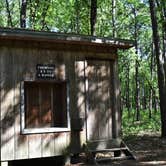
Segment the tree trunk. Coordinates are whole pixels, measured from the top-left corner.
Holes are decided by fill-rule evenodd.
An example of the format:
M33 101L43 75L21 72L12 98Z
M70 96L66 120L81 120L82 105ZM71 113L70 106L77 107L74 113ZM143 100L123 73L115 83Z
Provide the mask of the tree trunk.
M148 95L147 91L147 87L148 86L144 85L144 80L142 80L142 109L146 110L147 108L147 93Z
M95 29L97 18L97 0L91 0L91 9L90 22L91 31L91 35L95 35Z
M22 0L21 8L20 15L20 27L22 28L26 28L26 11L27 1L26 0Z
M153 91L151 87L150 86L149 93L149 118L150 120L152 116L153 102ZM153 41L151 45L152 46L151 49L150 66L150 79L153 83L153 58L154 60L153 56L154 58L153 52L154 54L153 47Z
M130 67L128 62L127 66L127 70L126 79L126 105L128 113L128 117L129 119L131 115L130 112L130 74L129 76L130 72Z
M135 98L136 114L136 121L139 121L140 119L140 104L139 97L140 99L139 94L139 82L138 78L139 72L139 65L138 58L136 58L135 65L135 89L136 87L135 94ZM133 8L134 22L135 20L134 25L134 32L135 48L135 52L138 57L138 44L137 40L138 36L137 27L137 22L136 18L137 16L137 12L135 8L135 7Z
M46 18L47 14L50 4L50 0L46 0L44 3L44 7L42 13L42 18L41 23L42 27L41 30L49 30L48 26L47 28Z
M6 8L8 17L7 21L7 25L10 27L13 27L12 19L10 10L9 5L9 4L8 0L6 0Z
M151 93L153 93L151 88L150 87L149 96L149 119L153 118L152 117L152 115L153 103L152 100L153 102L152 97L153 99L153 94Z
M154 93L153 96L153 103L154 113L156 114L158 110L157 107L157 102L156 93Z
M112 13L111 11L112 19L112 37L115 38L116 36L116 28L115 23L116 17L115 19L116 13L116 0L112 0Z
M139 121L140 119L140 109L139 94L139 86L138 73L139 75L138 71L138 67L139 63L138 65L138 60L136 60L135 69L135 82L136 86L135 97L136 111L136 121Z
M79 34L80 32L80 8L78 0L75 0L75 5L76 19L76 33Z
M166 54L164 48L163 50L163 54L161 48L161 44L159 34L158 24L157 20L155 4L154 0L149 0L150 8L151 18L153 34L153 38L155 49L156 58L157 62L158 80L159 92L160 102L161 120L161 135L162 137L166 137Z

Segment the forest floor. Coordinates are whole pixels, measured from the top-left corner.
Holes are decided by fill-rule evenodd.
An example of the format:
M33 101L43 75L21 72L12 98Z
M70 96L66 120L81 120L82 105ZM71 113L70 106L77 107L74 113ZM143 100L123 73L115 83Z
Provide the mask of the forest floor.
M135 136L130 137L125 139L125 142L136 158L136 161L132 160L128 160L111 163L108 164L115 166L117 165L130 166L134 165L139 166L166 166L166 141L165 139L161 139L159 134L157 134L147 133L147 134Z
M166 166L166 140L160 138L159 134L146 133L148 134L134 136L130 136L124 140L127 145L132 152L136 158L136 160L132 160L114 161L113 163L113 161L97 164L90 164L92 165L86 164L82 164L80 165L89 166L97 165L100 166L109 166L107 165L114 166ZM76 166L78 165L73 165Z
M103 162L99 164L90 164L86 163L86 158L84 154L82 159L77 162L77 164L70 164L67 166L166 166L166 139L161 139L159 133L155 133L149 132L151 133L146 132L146 134L143 133L126 137L123 140L129 148L132 153L136 158L136 160L127 160L115 161ZM10 165L8 166L23 166L36 165L40 165L40 166L44 165L52 166L52 165L56 166L60 166L64 165L63 161L64 157L63 160L60 156L60 158L52 158L48 160L44 159L44 160L41 159L33 161L30 160L21 162L17 162Z

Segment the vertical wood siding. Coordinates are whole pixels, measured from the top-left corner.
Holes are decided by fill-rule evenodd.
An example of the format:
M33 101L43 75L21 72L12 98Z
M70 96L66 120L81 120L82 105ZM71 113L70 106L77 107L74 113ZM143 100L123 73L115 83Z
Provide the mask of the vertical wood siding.
M13 86L14 82L13 70L14 72L13 60L14 56L13 58L12 51L10 50L6 50L6 48L2 48L1 51L2 60L1 73L1 159L5 158L6 160L15 158L14 157L14 141L15 129L14 125L15 119L14 98L14 90Z
M113 114L113 122L112 127L113 125L113 132L112 130L113 135L113 138L121 137L121 118L120 103L120 85L119 78L117 72L118 74L118 65L117 61L114 62L112 66L113 66L113 76L112 80L113 90L113 111L114 109Z
M20 134L20 123L21 125L20 116L20 110L21 100L20 91L21 81L26 80L32 80L35 78L36 68L36 64L55 64L57 68L57 72L58 78L65 79L66 75L66 71L65 67L67 62L63 57L65 53L61 51L61 52L54 51L33 49L13 48L8 49L4 47L5 48L1 48L0 56L1 60L1 107L1 159L2 161L7 160L34 158L50 156L61 155L66 149L69 145L70 134L61 132L61 133L34 134L24 135Z
M119 114L113 113L112 109L113 104L118 104L118 95L112 104L112 95L117 93L113 90L111 83L117 83L112 81L112 63L109 61L90 61L86 62L84 58L91 57L96 58L97 56L107 58L109 54L99 55L91 53L72 52L33 48L5 47L0 47L0 75L1 79L0 81L1 89L0 98L1 102L0 109L0 115L1 137L0 141L1 149L1 161L10 160L36 158L60 155L64 154L69 147L70 147L71 152L76 152L80 151L81 145L86 142L86 119L90 115L86 115L86 111L87 105L86 101L88 96L88 104L90 110L95 110L96 116L94 121L87 121L89 126L91 122L96 122L95 127L91 129L96 131L90 134L92 140L100 139L109 139L113 137L112 131L112 126L117 124L112 119L112 114L119 123ZM56 68L56 75L58 79L66 80L69 85L69 104L71 128L71 132L48 133L38 134L21 134L20 108L23 103L21 103L21 82L24 80L34 80L36 76L36 64L55 64ZM88 95L86 91L86 82L85 77L88 77ZM44 100L46 93L42 93L42 100ZM115 131L118 135L117 131L119 130L120 126L118 126ZM114 75L116 75L116 69L114 69ZM113 107L115 109L119 112L117 107Z
M76 96L76 109L78 113L78 124L77 122L78 131L80 131L79 135L80 145L84 145L83 144L86 140L86 132L82 132L85 131L86 131L86 117L85 112L86 114L86 109L85 100L86 102L85 95L86 95L85 92L85 61L80 59L78 54L75 61L75 74Z

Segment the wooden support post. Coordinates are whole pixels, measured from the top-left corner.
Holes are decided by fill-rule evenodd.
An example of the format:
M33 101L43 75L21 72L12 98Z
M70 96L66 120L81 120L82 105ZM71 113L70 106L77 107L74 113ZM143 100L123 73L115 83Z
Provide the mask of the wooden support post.
M118 65L117 60L116 60L113 65L113 86L114 91L113 94L114 92L113 97L114 95L113 104L113 109L114 109L113 113L112 117L113 115L113 138L116 138L121 137L121 117L120 102L120 84L118 74Z
M9 166L7 161L3 162L0 162L0 166Z
M72 164L71 163L70 155L66 155L65 157L64 166L68 166Z

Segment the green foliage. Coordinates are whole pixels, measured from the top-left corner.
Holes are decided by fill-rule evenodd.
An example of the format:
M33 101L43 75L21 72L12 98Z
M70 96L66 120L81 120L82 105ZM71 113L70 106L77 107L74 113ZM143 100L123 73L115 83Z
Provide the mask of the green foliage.
M157 74L156 65L156 61L154 57L154 50L152 40L152 34L150 16L148 1L146 0L114 0L116 6L112 7L113 0L97 0L97 15L96 30L95 34L98 36L114 37L119 38L131 39L138 44L137 55L134 47L128 51L119 51L119 74L121 85L122 108L134 109L131 113L132 115L135 111L136 103L135 99L136 85L135 71L136 61L139 63L138 68L139 97L140 101L140 107L142 108L150 105L150 97L153 101L153 110L155 101L159 106L158 97ZM90 15L91 1L89 0L38 0L27 0L26 19L26 28L36 30L57 31L55 32L73 33L89 35L90 33ZM0 0L0 27L10 27L6 2L9 2L9 8L11 16L12 25L17 28L20 27L20 16L21 0ZM150 129L155 129L154 121L146 119L148 112L149 111L141 111L141 117L145 118L143 122L139 125L133 122L133 119L130 119L128 124L127 114L124 110L124 126L124 134L131 133L137 133L141 130L146 129L148 125ZM160 7L158 7L158 16L161 26L163 21L162 17L160 16L162 11ZM157 118L159 124L160 120L159 113L153 118ZM116 33L112 33L114 29ZM163 34L161 30L159 34ZM151 89L153 93L151 97ZM158 124L157 126L156 130L158 130ZM128 126L129 124L134 126Z
M160 132L161 128L160 113L158 110L157 113L153 114L152 118L150 120L149 117L149 110L141 110L141 117L140 121L135 121L134 117L135 115L135 110L129 110L131 111L131 115L129 119L127 110L124 110L123 112L123 116L122 127L123 137L127 137L133 135L145 134L149 132Z
M0 1L0 24L1 26L5 26L4 23L6 22L4 18L5 18L5 14L3 10L5 8L4 3L3 1Z

